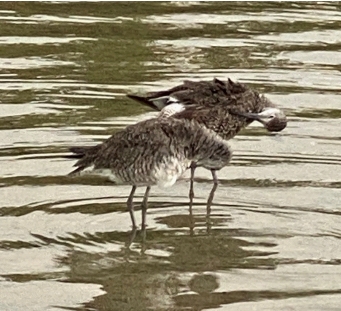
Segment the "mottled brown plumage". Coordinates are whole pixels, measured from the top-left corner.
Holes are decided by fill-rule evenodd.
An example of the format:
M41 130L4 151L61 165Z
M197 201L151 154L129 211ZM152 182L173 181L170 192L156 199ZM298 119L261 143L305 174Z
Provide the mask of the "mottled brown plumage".
M226 104L232 104L237 101L241 94L246 101L247 97L251 97L249 102L254 102L254 97L258 97L258 94L242 84L233 82L230 79L226 82L216 79L212 81L184 81L184 83L167 90L149 93L144 97L129 94L128 97L139 101L153 108L162 109L162 107L155 105L154 100L159 98L163 98L163 106L165 106L167 101L166 97L172 97L177 99L177 100L185 105L212 106L222 103L222 100L226 101ZM162 104L162 99L159 103Z
M147 186L142 206L142 224L145 225L145 216L149 191L151 186L156 184L167 187L173 185L176 181L189 167L193 163L211 170L216 182L215 172L228 164L232 155L228 145L219 135L193 120L166 118L154 118L134 124L115 134L102 143L93 147L75 147L70 149L79 159L75 165L77 168L69 175L75 175L91 167L92 173L106 176L118 183L129 184L133 186L131 193L127 202L133 225L136 227L133 211L132 199L137 186Z
M138 101L154 109L159 110L163 109L167 105L176 101L184 105L186 109L173 117L180 118L193 119L216 131L225 139L229 139L235 136L240 130L248 125L255 120L259 121L270 131L282 131L286 126L286 118L283 112L276 108L274 104L264 96L262 96L256 91L243 84L234 82L229 79L226 82L216 79L212 81L201 81L197 82L189 81L184 81L184 83L168 90L150 93L143 97L135 95L127 95L128 97Z
M184 106L184 110L173 115L174 118L192 120L196 121L219 134L222 138L227 140L233 138L239 131L247 126L255 120L259 121L267 130L276 132L283 130L286 126L287 122L285 114L275 107L273 103L264 96L262 96L256 91L243 84L234 82L229 79L225 82L215 78L213 81L186 81L182 84L167 90L147 94L145 97L134 95L127 95L127 96L156 110L160 110L168 105L176 102ZM195 168L195 162L191 166L191 179L190 192L189 196L192 203L193 197L193 183Z

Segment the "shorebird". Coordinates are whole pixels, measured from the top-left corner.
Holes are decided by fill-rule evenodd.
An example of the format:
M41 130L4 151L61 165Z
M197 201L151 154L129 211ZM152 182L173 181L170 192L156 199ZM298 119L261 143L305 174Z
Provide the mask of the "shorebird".
M256 120L263 124L266 129L273 132L277 132L283 130L287 124L287 120L284 112L279 109L269 100L265 96L261 96L258 92L241 83L233 82L230 78L225 82L215 78L213 81L186 81L182 84L167 90L149 93L145 97L131 94L126 96L156 110L161 110L168 105L175 102L183 105L185 109L173 116L179 118L194 119L215 131L225 139L229 139L235 136L240 130Z
M162 110L158 118L154 118L131 125L113 135L102 143L91 147L74 147L69 149L73 154L68 158L79 158L75 165L77 168L68 175L74 175L85 173L88 169L90 173L105 176L116 183L133 185L127 201L127 206L131 219L133 228L137 228L134 213L133 199L135 191L138 186L144 186L146 189L141 206L142 212L142 229L145 229L148 197L152 185L164 187L172 186L177 180L193 163L211 170L215 184L217 184L216 171L227 165L231 158L231 151L226 141L213 131L194 120L176 119L170 116L177 111L182 110L184 106L174 103Z
M185 109L173 115L174 118L183 119L194 120L214 131L226 140L233 138L239 131L254 121L259 121L268 131L277 132L283 130L287 124L286 115L264 96L262 96L256 91L243 84L235 82L229 79L225 82L215 78L213 81L186 81L182 84L170 89L147 94L145 97L141 96L128 94L127 96L155 110L160 110L175 102L182 104ZM193 189L193 184L195 168L195 162L191 166L191 180L189 197L192 200L194 196Z

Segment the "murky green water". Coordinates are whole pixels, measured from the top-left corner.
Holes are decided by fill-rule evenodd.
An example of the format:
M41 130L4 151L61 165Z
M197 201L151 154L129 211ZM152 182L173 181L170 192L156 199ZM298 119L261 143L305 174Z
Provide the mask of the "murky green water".
M340 310L341 302L341 190L340 122L341 118L341 5L337 3L201 3L197 2L141 3L70 3L64 2L6 3L0 3L0 277L0 310L245 310L317 310ZM98 143L117 130L154 113L124 97L127 92L143 93L176 85L184 79L229 78L248 84L262 92L286 111L290 119L288 127L278 135L271 135L255 123L231 141L234 157L231 165L218 173L221 183L216 193L211 217L212 227L206 227L206 200L212 186L210 172L197 170L194 212L195 228L191 231L188 210L189 173L171 189L153 188L148 213L147 243L143 247L141 234L137 234L130 250L125 247L130 237L131 224L125 203L131 187L113 185L101 179L65 177L75 162L60 158L70 146ZM136 202L142 199L144 189L138 188ZM135 216L141 221L139 210Z

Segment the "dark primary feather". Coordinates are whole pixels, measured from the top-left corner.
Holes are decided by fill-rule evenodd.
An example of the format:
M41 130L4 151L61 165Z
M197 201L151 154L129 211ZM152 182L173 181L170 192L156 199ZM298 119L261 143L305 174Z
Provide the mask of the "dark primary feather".
M82 158L85 154L85 153L94 148L94 146L85 146L81 147L72 147L68 149L73 153L70 155L64 156L64 158L74 159L78 159Z
M153 109L156 109L157 111L157 107L149 100L144 97L136 95L131 94L127 94L127 97L139 102Z
M77 155L83 156L87 151L93 148L93 147L86 146L84 147L72 147L71 146L70 151Z

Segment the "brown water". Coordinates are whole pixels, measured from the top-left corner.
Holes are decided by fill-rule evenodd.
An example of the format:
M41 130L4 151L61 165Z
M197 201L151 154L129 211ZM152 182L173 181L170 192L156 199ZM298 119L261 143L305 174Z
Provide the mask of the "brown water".
M337 3L201 3L197 2L141 3L70 3L64 2L6 3L0 3L0 261L0 310L255 310L341 310L341 145L340 141L341 99L341 5ZM137 234L130 250L126 247L132 226L125 206L130 187L113 185L101 179L65 177L75 162L60 158L70 146L98 143L117 130L154 113L124 97L127 92L143 93L176 85L184 79L229 78L248 84L263 93L285 110L290 120L287 128L276 136L268 133L255 123L230 142L235 155L231 165L219 172L220 185L216 193L211 215L212 227L208 229L205 222L207 196L212 186L210 172L198 169L195 186L194 231L189 229L188 201L189 173L171 189L153 188L148 213L147 243L143 246L141 234ZM144 189L138 188L136 202L141 201ZM142 216L137 211L136 216L139 224Z

